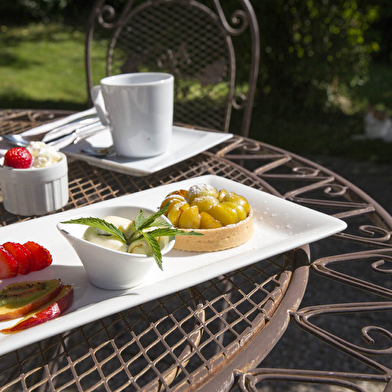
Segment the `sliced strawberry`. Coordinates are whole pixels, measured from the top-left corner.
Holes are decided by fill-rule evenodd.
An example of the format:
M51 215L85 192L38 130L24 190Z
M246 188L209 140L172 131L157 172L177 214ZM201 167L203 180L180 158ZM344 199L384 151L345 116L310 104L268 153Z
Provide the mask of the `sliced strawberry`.
M35 262L34 257L31 251L26 247L22 244L20 244L21 246L24 250L28 256L30 260L30 272L35 271Z
M31 252L28 252L26 248L19 243L11 242L7 242L2 245L6 250L12 254L18 265L18 274L24 274L22 275L28 274L31 270L31 261L32 257Z
M37 271L42 269L48 266L52 263L52 257L50 253L47 249L40 245L32 241L27 242L22 245L29 250L33 256L34 260L34 262L31 269L33 271Z
M4 279L13 277L17 275L18 271L18 265L16 261L10 252L5 249L1 244L0 247L0 279Z

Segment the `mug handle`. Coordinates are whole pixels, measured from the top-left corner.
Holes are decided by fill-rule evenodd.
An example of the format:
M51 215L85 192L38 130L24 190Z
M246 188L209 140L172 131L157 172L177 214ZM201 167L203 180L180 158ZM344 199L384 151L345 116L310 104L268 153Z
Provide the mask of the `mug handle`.
M93 86L91 89L91 96L98 116L102 124L102 125L107 126L108 124L107 113L102 93L101 87L102 86L98 85L97 86Z

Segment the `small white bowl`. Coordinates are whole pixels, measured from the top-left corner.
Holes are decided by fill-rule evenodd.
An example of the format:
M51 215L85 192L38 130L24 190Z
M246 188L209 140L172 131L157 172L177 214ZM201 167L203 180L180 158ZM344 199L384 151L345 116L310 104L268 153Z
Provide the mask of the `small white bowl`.
M98 287L109 290L113 290L130 288L141 284L145 279L152 268L159 268L152 256L115 251L87 241L82 238L87 226L76 224L64 224L60 222L56 226L63 236L68 240L75 250L84 266L89 279L91 283ZM95 208L89 208L88 212L82 213L63 220L66 221L83 217L93 217L104 218L112 215L134 220L142 208L143 209L145 218L157 212L147 208L134 206L98 206ZM162 256L169 252L173 248L175 241L175 237L170 237L168 244L161 250ZM161 216L161 219L171 223L165 216Z
M69 198L68 185L68 168L66 155L59 153L62 157L60 161L50 166L41 168L17 169L8 167L3 165L4 157L0 161L0 183L3 199L4 208L11 213L27 216L28 215L41 215L58 210L67 204Z

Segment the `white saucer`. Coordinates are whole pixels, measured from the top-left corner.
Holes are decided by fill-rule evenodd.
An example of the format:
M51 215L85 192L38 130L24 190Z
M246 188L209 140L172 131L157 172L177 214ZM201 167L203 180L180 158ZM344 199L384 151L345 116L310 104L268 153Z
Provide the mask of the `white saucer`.
M114 155L108 156L104 158L99 158L88 155L80 150L92 148L106 148L112 146L112 139L110 131L108 128L76 144L73 144L62 149L67 156L86 161L92 165L99 167L137 176L143 176L151 174L196 155L216 145L233 137L233 135L228 133L214 132L208 132L195 129L190 129L177 126L173 126L173 134L171 146L167 152L161 155L150 158L142 158L135 159Z

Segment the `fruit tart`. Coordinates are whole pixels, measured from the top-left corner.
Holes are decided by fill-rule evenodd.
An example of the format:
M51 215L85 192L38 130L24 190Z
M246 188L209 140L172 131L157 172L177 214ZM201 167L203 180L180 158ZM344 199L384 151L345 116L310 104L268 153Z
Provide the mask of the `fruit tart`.
M165 214L175 227L183 230L196 231L203 234L202 236L180 236L176 237L174 248L180 250L202 252L220 251L238 246L249 240L253 234L253 211L246 198L233 192L229 192L224 189L218 190L209 184L199 184L191 186L187 191L183 189L168 193L161 204L161 208L169 203L168 208Z

